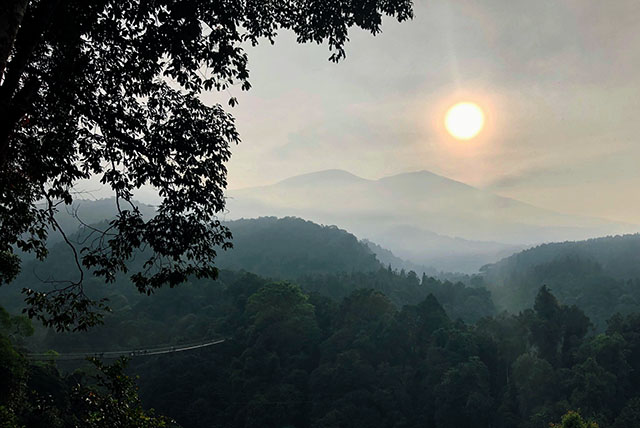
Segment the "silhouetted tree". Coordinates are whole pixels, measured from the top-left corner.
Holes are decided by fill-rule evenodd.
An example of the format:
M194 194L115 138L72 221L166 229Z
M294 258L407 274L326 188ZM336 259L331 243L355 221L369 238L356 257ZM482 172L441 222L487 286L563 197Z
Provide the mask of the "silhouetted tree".
M402 21L412 17L412 0L320 1L108 0L5 0L0 13L0 282L9 282L20 270L15 248L45 257L47 234L59 228L54 216L59 203L69 205L74 197L73 184L95 174L115 192L118 216L103 229L89 231L93 235L77 257L78 277L46 293L26 289L31 315L61 329L84 329L100 321L93 310L100 305L88 297L83 290L83 267L112 282L117 272L128 272L127 261L143 247L145 260L130 278L140 291L149 293L164 284L175 286L190 276L215 277L217 272L213 264L217 248L228 249L231 233L215 217L225 206L226 162L230 156L230 146L240 141L232 116L220 105L204 105L199 96L206 90L224 90L238 83L243 91L251 88L244 43L257 44L261 38L273 42L279 30L292 30L300 42L328 43L332 61L342 60L349 31L353 26L378 34L384 14ZM135 191L145 184L157 188L162 201L154 218L146 220L132 201Z

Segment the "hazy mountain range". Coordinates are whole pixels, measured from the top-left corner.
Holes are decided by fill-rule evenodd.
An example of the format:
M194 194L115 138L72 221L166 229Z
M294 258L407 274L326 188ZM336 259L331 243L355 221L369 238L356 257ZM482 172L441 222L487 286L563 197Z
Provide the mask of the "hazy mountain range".
M425 171L401 174L374 180L365 179L342 170L327 170L293 177L272 185L228 191L226 220L264 216L296 216L323 224L334 224L350 231L361 239L369 239L389 249L398 256L422 265L431 266L441 270L473 272L484 264L496 261L526 247L545 242L572 240L640 231L640 227L597 218L568 215L537 207Z
M341 170L329 170L293 177L272 185L228 191L226 220L272 216L280 217L295 216L322 224L335 225L355 234L359 239L373 241L367 243L376 254L385 249L391 250L398 261L379 256L383 263L418 271L434 272L439 271L473 273L486 263L492 263L523 249L542 243L586 239L601 236L639 232L640 227L596 218L567 215L540 208L425 171L397 175L376 180L367 180ZM76 201L72 209L63 210L57 218L64 230L73 234L79 225L72 212L88 225L116 215L114 199L103 199L91 201ZM142 204L137 204L146 218L153 217L154 207ZM60 239L58 233L51 234L52 243Z

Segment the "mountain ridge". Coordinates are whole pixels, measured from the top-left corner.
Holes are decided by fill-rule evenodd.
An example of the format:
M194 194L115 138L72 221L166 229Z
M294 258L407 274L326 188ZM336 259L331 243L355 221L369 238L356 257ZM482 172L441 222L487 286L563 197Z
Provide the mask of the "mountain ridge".
M635 227L640 227L640 225L609 219L604 217L585 215L576 215L538 206L525 201L495 193L492 190L473 186L458 180L441 175L425 169L405 172L385 176L375 179L370 179L362 177L343 169L335 168L330 168L296 175L269 184L258 186L248 186L228 189L229 192L240 192L251 189L267 188L280 185L299 184L310 179L315 178L330 181L334 181L338 179L348 179L355 183L387 183L413 177L426 177L450 184L459 186L461 188L483 193L489 193L499 199L519 204L556 215L569 217L587 219Z
M397 256L410 261L444 270L456 270L456 258L462 259L461 270L470 273L476 272L482 265L496 261L514 251L546 242L587 239L592 237L639 232L640 226L621 223L595 217L577 216L546 209L500 195L424 170L392 175L374 180L363 178L344 170L330 169L294 176L269 185L229 190L227 219L247 218L265 216L296 216L324 224L334 224L350 231L361 239L370 239L393 251ZM414 236L394 237L397 229L409 227L419 232ZM476 243L500 243L501 249L494 248L493 244L480 248ZM445 237L438 242L438 237L427 238L429 232ZM443 261L442 253L449 254L450 261ZM451 241L457 238L474 243ZM441 264L433 263L434 258Z

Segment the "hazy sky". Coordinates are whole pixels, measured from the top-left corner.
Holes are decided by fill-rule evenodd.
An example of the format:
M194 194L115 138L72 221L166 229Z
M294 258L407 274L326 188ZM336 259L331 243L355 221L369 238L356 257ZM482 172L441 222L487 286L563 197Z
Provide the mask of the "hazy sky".
M346 60L337 65L328 62L326 46L297 45L292 35L282 32L274 46L265 43L249 50L252 90L244 94L239 88L229 91L241 101L233 111L244 142L235 148L229 167L231 188L268 184L293 175L337 167L368 178L424 169L547 208L640 223L640 30L640 2L636 0L455 0L416 1L415 20L401 24L386 19L382 34L376 37L360 31L352 33ZM456 101L474 101L485 110L488 122L481 136L469 142L457 142L443 132L442 123L446 109Z

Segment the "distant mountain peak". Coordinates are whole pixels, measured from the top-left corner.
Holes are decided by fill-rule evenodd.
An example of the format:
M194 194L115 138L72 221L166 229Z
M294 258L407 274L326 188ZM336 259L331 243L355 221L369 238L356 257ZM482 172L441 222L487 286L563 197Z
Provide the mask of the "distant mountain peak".
M380 178L380 180L388 179L396 177L419 177L423 176L428 177L435 177L449 179L445 177L432 172L427 170L418 170L416 171L410 171L391 175Z
M417 170L419 171L406 172L380 178L376 181L383 183L388 182L418 182L423 181L443 183L480 191L481 190L462 182L432 172L427 170Z
M228 218L252 217L270 215L281 217L294 215L323 224L335 224L352 232L357 236L369 238L391 250L399 257L443 270L461 270L472 272L488 262L496 261L520 248L544 242L569 239L573 240L624 232L635 232L639 229L603 220L563 214L540 208L424 170L402 173L378 179L365 179L343 170L331 169L293 177L276 184L231 193Z
M384 176L374 180L369 180L358 176L348 171L340 169L327 169L298 175L287 178L276 183L277 184L286 184L297 183L306 184L318 181L341 181L364 182L387 182L409 180L414 181L428 179L426 180L453 183L464 186L468 188L474 187L464 183L435 173L428 170L422 170L405 172Z
M364 182L368 180L357 176L347 171L339 169L328 169L295 176L282 180L276 184L306 184L318 181L326 182L329 181L354 182Z

